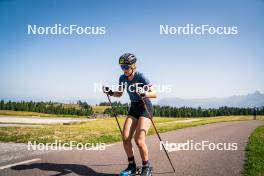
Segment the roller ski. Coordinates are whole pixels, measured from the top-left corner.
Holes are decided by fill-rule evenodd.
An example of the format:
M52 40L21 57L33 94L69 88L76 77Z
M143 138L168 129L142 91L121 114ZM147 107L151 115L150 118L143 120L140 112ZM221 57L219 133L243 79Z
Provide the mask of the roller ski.
M153 176L152 171L153 173L153 168L148 166L149 167L136 167L132 168L128 167L128 168L121 172L119 176L133 176L137 175L144 176Z

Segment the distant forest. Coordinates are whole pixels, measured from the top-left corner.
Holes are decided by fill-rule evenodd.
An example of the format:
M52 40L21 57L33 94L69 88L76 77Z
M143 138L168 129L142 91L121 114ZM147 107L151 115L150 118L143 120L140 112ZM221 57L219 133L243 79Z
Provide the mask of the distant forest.
M65 105L61 103L45 102L32 102L34 101L27 102L23 101L19 102L14 102L10 101L4 102L6 101L1 100L0 105L0 110L7 110L22 111L26 111L44 113L49 114L68 115L87 116L93 115L93 111L92 107L85 102L78 101L76 105Z
M86 116L90 116L94 114L93 107L86 102L78 101L77 104L68 104L49 102L34 102L32 101L28 102L22 101L18 102L8 101L1 100L0 105L0 110L5 110L24 111L44 113L50 114L69 115ZM184 107L175 107L154 105L154 116L167 117L211 117L218 116L241 115L253 115L253 109L251 108L222 107L216 109L214 108L203 109L199 107L198 108ZM128 111L129 107L128 103L123 104L119 102L113 102L112 104L115 110L118 115L126 115ZM97 106L109 106L104 110L104 114L114 115L109 103L107 102L102 102ZM256 113L259 115L264 115L264 107L259 107L261 108L257 108Z
M186 107L178 107L164 106L154 105L154 116L167 117L210 117L219 116L240 115L253 115L253 108L246 108L226 107L221 107L216 109L214 108L203 109L200 107L196 108ZM116 111L118 115L126 115L128 111L129 107L129 104L123 104L119 102L113 102L112 104ZM264 107L262 107L256 109L256 113L259 115L264 115ZM111 108L107 108L103 113L113 115L113 112ZM99 106L108 106L110 105L108 102L104 102L99 104Z

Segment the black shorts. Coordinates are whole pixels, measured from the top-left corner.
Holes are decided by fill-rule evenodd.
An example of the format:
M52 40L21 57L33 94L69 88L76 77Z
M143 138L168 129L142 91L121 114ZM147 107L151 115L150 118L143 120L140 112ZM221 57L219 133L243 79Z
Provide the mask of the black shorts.
M131 102L131 104L130 108L128 112L128 115L132 116L137 119L139 119L139 117L143 116L147 118L152 118L153 116L153 107L152 103L148 100L149 101L145 101L147 109L148 109L148 111L145 109L144 104L142 101L138 102ZM149 111L149 115L148 113Z

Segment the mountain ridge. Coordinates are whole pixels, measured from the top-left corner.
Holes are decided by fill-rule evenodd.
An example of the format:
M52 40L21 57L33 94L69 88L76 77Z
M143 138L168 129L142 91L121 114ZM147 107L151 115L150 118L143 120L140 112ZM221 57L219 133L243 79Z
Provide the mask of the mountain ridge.
M254 91L256 92L245 95L235 95L224 98L218 98L214 97L210 98L190 99L179 98L175 97L171 98L165 98L161 99L156 103L159 105L165 105L179 107L188 106L186 107L191 107L212 108L218 108L223 106L234 107L260 107L264 106L264 94L258 91Z

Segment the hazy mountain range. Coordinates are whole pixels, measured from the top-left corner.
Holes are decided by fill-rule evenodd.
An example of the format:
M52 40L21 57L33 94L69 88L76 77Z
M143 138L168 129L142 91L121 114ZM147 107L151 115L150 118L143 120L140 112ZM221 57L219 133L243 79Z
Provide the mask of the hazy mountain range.
M192 99L172 98L164 98L159 100L157 104L162 105L174 106L179 107L185 106L192 107L199 107L199 106L203 108L217 108L222 106L235 107L260 107L264 106L264 94L260 93L259 91L255 91L255 92L250 94L244 95L240 95L223 98L214 98L196 99Z

